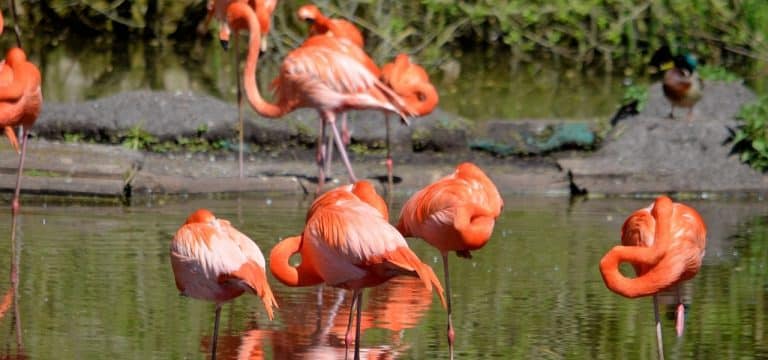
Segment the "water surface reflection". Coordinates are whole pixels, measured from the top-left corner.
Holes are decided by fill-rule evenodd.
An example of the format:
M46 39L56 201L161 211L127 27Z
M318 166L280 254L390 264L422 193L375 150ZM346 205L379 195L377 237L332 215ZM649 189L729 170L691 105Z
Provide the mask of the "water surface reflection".
M193 208L207 207L257 241L265 253L283 236L300 230L310 198L288 196L244 195L237 199L214 195L202 198L170 199L127 207L45 202L45 198L25 200L19 230L24 245L18 248L18 314L24 321L23 354L18 347L10 309L0 319L0 358L27 356L38 359L126 358L205 358L209 350L213 305L178 296L168 260L168 246L173 233ZM651 299L624 299L604 288L597 266L602 255L618 241L619 228L626 215L650 202L645 199L597 199L572 203L564 198L538 197L506 197L505 210L488 245L469 260L459 259L450 263L457 283L454 288L456 348L460 358L519 358L648 359L656 357ZM768 211L762 202L735 200L689 201L709 224L708 248L700 273L684 287L686 300L690 305L685 336L675 339L672 321L663 320L666 350L669 358L768 358L766 287L768 283ZM271 279L280 307L273 322L267 319L256 296L244 296L223 307L219 348L222 358L287 359L343 356L350 294L330 287L322 291L322 305L318 308L318 288L288 288ZM370 357L408 359L444 358L447 351L444 309L413 279L401 278L365 293L362 346ZM417 256L439 270L439 254L422 240L409 242ZM0 247L0 279L9 279L14 253L9 245ZM3 280L0 286L0 310L4 308L10 283ZM10 235L10 221L0 223L0 232ZM403 199L396 199L392 213L396 215Z

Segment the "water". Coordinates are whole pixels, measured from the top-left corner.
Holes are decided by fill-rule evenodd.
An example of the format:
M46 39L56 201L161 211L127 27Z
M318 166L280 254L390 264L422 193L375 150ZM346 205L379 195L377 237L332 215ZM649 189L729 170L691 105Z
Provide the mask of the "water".
M98 37L92 42L84 42L80 39L64 39L29 51L32 61L40 66L43 77L43 91L46 101L67 102L95 99L125 91L144 89L179 91L190 91L216 97L234 103L235 89L233 51L225 52L216 41L190 43L181 45L133 42L125 44L112 44ZM511 66L508 54L501 53L494 55L465 55L450 63L460 67L459 78L452 81L452 76L435 66L425 65L441 96L440 107L474 120L537 118L591 119L610 116L615 110L622 96L622 77L613 77L563 68L548 61ZM264 92L284 55L274 49L259 62L259 81ZM284 45L286 51L293 47ZM415 61L421 60L416 54Z
M310 198L288 196L244 195L240 198L214 197L164 199L131 206L62 203L53 198L26 199L20 221L20 283L18 296L24 352L30 359L179 358L207 358L214 316L212 304L179 296L170 267L168 248L172 235L191 211L202 206L229 220L257 242L265 254L282 237L299 233ZM622 220L633 210L648 205L649 199L596 199L571 203L567 198L537 197L508 197L491 241L469 261L450 256L455 308L456 348L459 358L548 359L655 359L655 349L651 298L625 299L605 289L598 270L599 258L617 242ZM688 201L698 210L709 225L707 251L700 273L683 288L686 302L690 304L684 337L675 339L672 320L663 318L667 358L680 359L768 358L766 287L768 283L768 211L762 202L728 200ZM274 322L267 319L261 303L255 296L244 295L223 307L219 343L220 358L233 359L247 355L256 359L318 359L342 355L350 294L326 287L318 317L317 288L288 288L269 277L280 306ZM445 313L435 295L429 295L413 280L403 279L365 293L362 346L370 357L408 359L446 358ZM11 310L0 319L0 359L19 355ZM440 255L423 241L409 241L418 256L433 267L442 280ZM0 293L7 292L11 253L7 240L0 248ZM10 234L10 220L0 223L0 234ZM393 214L397 212L403 199L395 199Z

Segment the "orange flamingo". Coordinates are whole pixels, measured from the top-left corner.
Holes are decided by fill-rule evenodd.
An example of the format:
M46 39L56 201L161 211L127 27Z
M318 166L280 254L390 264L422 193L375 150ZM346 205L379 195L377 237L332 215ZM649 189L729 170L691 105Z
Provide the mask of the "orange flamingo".
M484 246L492 234L496 218L500 215L503 206L503 202L495 185L479 167L469 162L458 165L454 173L431 184L414 194L403 206L397 226L398 230L406 237L412 236L422 238L441 252L443 263L447 297L447 328L450 358L453 359L454 330L452 324L450 286L448 266L448 253L454 250L459 257L471 258L470 251L477 250Z
M208 13L205 19L198 27L197 31L201 34L205 32L212 17L215 15L219 22L219 37L222 47L227 51L231 32L229 25L226 20L226 11L230 3L238 2L248 5L255 13L258 19L262 37L260 51L266 51L267 35L271 26L271 18L276 6L277 0L209 0L207 4ZM239 143L238 154L239 178L244 178L244 121L242 113L242 89L237 71L235 71L237 92L236 96L238 111L238 137ZM239 55L238 42L235 40L235 68L239 70Z
M171 243L170 250L171 263L177 288L184 296L216 302L214 331L212 342L212 358L215 359L219 320L222 304L239 296L247 290L261 297L269 319L273 319L273 309L277 304L266 278L264 257L258 247L252 240L232 226L229 221L217 218L207 209L198 209L189 216L184 224L176 233Z
M42 105L41 76L38 67L27 60L26 53L20 48L13 48L8 51L3 68L0 72L0 125L4 130L14 148L18 150L18 142L12 128L18 126L22 126L21 152L17 174L17 179L12 206L12 211L15 215L19 209L19 200L21 185L21 181L29 131L38 117Z
M378 67L373 62L362 50L364 46L364 40L361 31L352 23L343 19L334 19L325 17L319 9L315 5L309 4L300 7L297 11L298 18L309 25L309 34L311 38L317 35L325 35L332 38L347 42L356 47L362 52L362 56L358 57L353 54L349 54L362 62L378 77L379 71ZM351 140L347 122L346 112L341 115L341 133L344 144L349 144ZM329 147L329 155L331 150Z
M658 293L665 289L676 288L678 301L676 312L676 331L678 336L682 335L684 328L685 309L680 296L679 287L680 282L693 278L699 270L705 250L706 238L706 225L696 210L681 203L674 203L666 196L660 196L648 207L636 211L627 218L621 229L621 245L613 247L600 261L600 270L605 284L612 291L620 295L631 298L653 295L654 311L656 323L657 341L659 357L663 359L660 318L658 312ZM622 262L631 262L638 277L629 279L620 273L618 265Z
M396 93L402 97L409 111L416 116L423 116L432 112L437 105L439 100L439 96L436 89L430 81L428 75L423 67L411 62L410 57L406 54L398 54L393 62L383 65L381 69L381 80L393 89ZM390 147L390 125L389 116L385 114L386 130L386 147L387 151L386 160L388 185L391 193L393 185L393 162Z
M401 234L387 222L380 210L359 197L358 185L365 186L365 182L358 182L351 187L343 185L320 196L312 204L302 235L284 239L273 248L270 255L270 269L277 279L289 286L309 286L323 283L336 287L353 290L353 305L358 303L355 349L355 359L359 358L362 288L376 286L395 276L406 275L418 277L429 291L434 286L444 305L443 289L431 268L420 261L410 249ZM289 265L289 257L300 252L302 261L297 267ZM384 204L384 200L374 192L364 196L376 195L376 203ZM347 335L346 344L351 339Z
M328 35L347 39L360 48L364 48L364 39L361 32L352 22L342 19L327 18L316 5L309 4L300 7L297 11L298 18L309 24L309 35Z
M247 29L250 34L248 55L246 61L243 79L246 94L249 102L256 112L263 116L276 118L299 108L314 108L318 111L323 122L331 125L342 158L351 178L355 180L354 174L335 125L335 113L352 109L369 109L393 112L404 118L410 115L406 111L402 99L358 62L346 55L321 46L299 47L288 54L282 63L277 79L273 83L277 103L269 103L263 99L256 85L255 77L260 43L260 31L258 21L253 11L244 4L233 3L228 6L227 15L228 22L233 31ZM322 144L318 143L319 190L324 183Z

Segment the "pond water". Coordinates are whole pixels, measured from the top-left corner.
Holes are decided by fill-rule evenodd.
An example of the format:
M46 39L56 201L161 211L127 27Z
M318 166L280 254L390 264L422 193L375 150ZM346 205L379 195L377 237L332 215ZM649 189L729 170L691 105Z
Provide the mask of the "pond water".
M78 204L53 198L25 198L18 228L18 253L12 255L8 240L0 248L0 293L6 293L12 260L18 262L20 283L17 298L21 337L17 337L13 307L0 318L0 358L60 359L151 358L207 358L213 325L214 305L179 296L170 267L168 247L173 234L192 210L205 206L230 221L257 242L265 254L282 237L299 233L311 198L288 196L242 195L238 198L219 196L154 200L131 206L108 204ZM656 355L651 298L625 299L604 288L597 264L604 253L619 241L618 232L625 216L648 204L650 199L594 199L573 202L561 197L508 197L491 241L470 260L451 258L457 358L544 359L654 359ZM689 307L685 336L676 339L672 320L664 316L664 344L669 359L768 358L768 268L768 211L762 202L743 200L694 200L686 202L699 210L708 225L708 245L701 272L682 290ZM287 288L269 276L280 306L274 321L269 321L258 298L246 294L223 307L219 343L220 358L315 359L343 357L343 340L350 294L329 287L323 291L322 306L318 308L317 288ZM446 359L445 313L436 297L425 292L416 281L405 278L365 292L362 346L368 359ZM443 278L438 252L419 239L409 241L411 248ZM10 215L0 225L0 234L10 234ZM392 209L395 215L404 199L395 198Z
M43 93L47 101L64 102L94 99L125 91L143 89L190 91L210 95L234 104L235 92L233 51L225 52L216 41L202 41L180 45L133 42L115 45L98 38L91 42L66 38L46 45L38 45L29 52L33 62L40 66L43 77ZM508 54L500 53L496 55L469 55L450 61L450 71L443 71L440 66L425 64L441 96L440 106L446 110L477 120L494 119L546 118L589 119L608 116L614 112L622 96L622 78L591 74L576 70L564 69L547 61L511 66ZM261 89L267 89L282 58L281 52L274 49L259 61ZM456 80L452 74L459 69Z

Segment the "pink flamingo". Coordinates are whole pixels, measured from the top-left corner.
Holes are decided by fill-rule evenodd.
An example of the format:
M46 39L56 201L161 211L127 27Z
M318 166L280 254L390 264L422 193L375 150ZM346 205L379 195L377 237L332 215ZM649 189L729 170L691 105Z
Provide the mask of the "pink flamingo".
M189 216L184 224L176 233L171 243L170 250L171 263L176 285L181 294L197 299L216 302L214 331L212 341L212 359L216 359L216 348L219 321L222 304L239 296L248 291L258 295L262 300L269 319L273 319L273 308L278 306L266 278L265 267L265 260L259 248L252 240L232 226L229 221L217 218L207 209L198 209Z
M254 110L262 116L276 118L299 108L313 108L318 111L323 122L331 125L343 161L353 181L356 180L340 137L335 125L335 113L352 109L368 109L393 112L404 118L410 115L406 110L402 99L357 61L349 56L322 46L302 46L290 52L283 61L278 76L272 84L276 95L277 103L269 103L263 99L256 85L255 77L260 43L260 31L258 21L253 11L244 4L234 3L227 8L227 21L234 32L245 28L250 32L249 47L243 78L247 98ZM323 187L325 178L323 166L322 141L318 141L317 159L319 172L318 181L318 191Z

